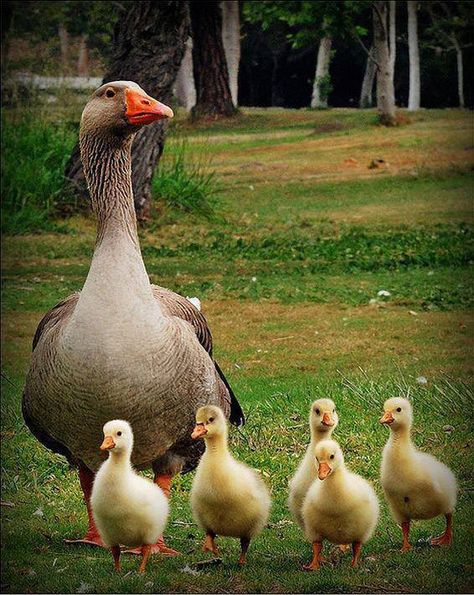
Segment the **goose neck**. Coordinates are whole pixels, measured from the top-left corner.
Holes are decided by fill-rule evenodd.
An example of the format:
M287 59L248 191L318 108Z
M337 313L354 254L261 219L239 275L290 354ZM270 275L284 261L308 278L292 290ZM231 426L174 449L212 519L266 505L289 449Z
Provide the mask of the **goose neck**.
M92 208L96 215L98 220L96 246L106 243L123 242L124 239L139 252L139 245L133 196L131 172L131 148L133 137L121 138L111 135L95 134L89 133L81 135L80 146L84 172L90 193Z

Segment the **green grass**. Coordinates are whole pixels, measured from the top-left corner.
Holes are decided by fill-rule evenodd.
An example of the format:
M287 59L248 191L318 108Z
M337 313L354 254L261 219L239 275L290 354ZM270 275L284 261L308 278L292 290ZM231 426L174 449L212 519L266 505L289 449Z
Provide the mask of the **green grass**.
M224 563L189 574L205 556L200 550L202 534L193 523L188 499L192 474L175 479L167 540L184 554L176 559L153 558L145 577L136 574L138 559L125 557L122 576L114 575L108 551L65 547L61 539L84 532L85 513L76 476L63 459L46 451L26 429L21 418L20 401L34 328L45 311L84 283L94 246L94 222L83 215L49 223L56 226L36 236L27 220L3 238L3 358L2 443L2 498L15 506L2 508L2 592L464 592L473 590L472 412L472 341L473 223L472 124L470 116L458 110L421 111L406 125L387 132L376 125L374 111L244 110L235 120L193 125L178 116L154 188L163 192L179 164L182 137L187 136L186 158L192 164L209 158L212 168L201 167L202 181L213 170L212 183L219 187L212 200L213 216L209 222L186 211L186 201L172 217L169 212L139 233L150 279L185 295L199 295L212 328L217 356L248 416L242 432L231 430L231 446L238 458L260 469L272 491L273 505L269 526L251 548L247 568L236 568L237 542L220 538ZM351 571L347 554L313 575L300 570L310 557L310 547L286 508L287 484L308 442L307 413L310 402L321 395L335 399L341 416L337 434L349 467L372 480L381 501L381 519L375 535L364 550L361 567ZM444 460L456 472L460 487L453 547L443 550L427 547L427 537L442 531L442 519L415 523L413 531L414 552L400 555L401 532L389 515L378 481L381 452L388 433L377 423L384 399L398 394L411 396L415 409L414 443ZM60 105L42 111L40 129L57 132L77 121L77 110L60 115L65 125L54 124ZM370 159L381 156L390 163L386 170L368 170ZM44 160L43 172L55 171L51 161ZM391 293L387 298L376 295L381 288ZM426 376L428 385L419 385L418 376Z

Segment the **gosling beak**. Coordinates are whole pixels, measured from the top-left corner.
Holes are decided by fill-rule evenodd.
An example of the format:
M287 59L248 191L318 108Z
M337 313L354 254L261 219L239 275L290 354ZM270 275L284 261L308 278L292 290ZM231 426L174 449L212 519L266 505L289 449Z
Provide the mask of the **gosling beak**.
M103 441L100 447L100 450L104 451L105 450L109 450L114 449L116 445L112 437L113 436L106 436Z
M197 423L191 435L192 439L198 439L202 437L206 434L207 434L207 430L204 425L203 423Z
M391 425L394 421L394 418L392 412L390 411L386 411L380 420L379 420L381 424Z
M172 109L164 104L161 103L153 98L134 89L128 88L125 90L126 104L126 111L125 115L129 123L133 125L144 125L158 120L170 118L174 116Z
M322 417L322 421L321 423L325 426L330 427L334 426L334 422L332 418L329 413L325 412L324 412Z
M320 464L319 462L318 473L318 479L323 480L329 476L332 471L332 469L329 465L329 464L325 462L321 462Z

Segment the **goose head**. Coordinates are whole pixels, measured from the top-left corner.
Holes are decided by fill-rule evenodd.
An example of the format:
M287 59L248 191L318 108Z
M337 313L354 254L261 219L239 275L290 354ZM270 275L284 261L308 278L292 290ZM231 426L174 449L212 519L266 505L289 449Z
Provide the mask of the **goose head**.
M381 424L389 426L391 430L408 429L411 427L413 414L412 413L412 407L410 403L406 398L396 397L387 400L384 404L384 413L381 419L379 420Z
M81 134L96 134L116 136L120 138L127 137L135 133L142 127L155 121L174 117L172 109L151 97L137 84L131 81L114 81L103 85L95 91L84 108L81 120Z
M133 446L133 434L132 429L129 423L123 420L113 420L106 423L103 428L104 438L99 450L106 451L110 451L113 453L131 453Z
M338 424L338 416L334 402L330 399L325 398L314 401L311 407L309 420L311 429L314 434L331 434Z
M201 438L210 439L227 435L227 423L223 412L218 406L205 406L199 408L196 413L196 424L191 436L193 439L197 439Z
M318 477L321 481L325 479L344 463L344 459L342 451L338 443L333 440L322 440L315 448L315 462L318 468Z

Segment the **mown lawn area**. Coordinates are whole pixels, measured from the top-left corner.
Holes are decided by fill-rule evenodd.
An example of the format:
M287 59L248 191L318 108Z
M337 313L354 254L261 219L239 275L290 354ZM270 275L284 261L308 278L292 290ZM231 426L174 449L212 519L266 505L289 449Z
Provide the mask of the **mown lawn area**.
M215 353L248 416L243 430L231 429L231 447L239 458L261 470L272 492L273 504L269 526L250 548L248 567L237 569L238 543L221 538L222 565L200 566L202 534L193 523L188 500L192 474L175 479L167 541L183 553L179 558L153 558L144 577L137 574L138 559L124 557L123 574L114 575L109 551L63 545L62 539L83 533L86 516L76 475L61 458L46 451L31 435L22 422L20 403L34 329L45 311L84 283L94 245L94 221L83 215L59 222L55 231L3 236L2 270L3 291L2 376L2 592L404 592L468 592L474 589L472 397L473 355L473 203L474 191L472 114L458 110L422 110L394 130L376 126L374 111L246 109L233 121L191 125L180 115L171 129L163 160L171 160L186 138L186 155L211 167L219 184L212 221L168 211L140 233L143 253L151 281L201 300L214 335ZM373 481L381 502L381 517L375 536L364 549L360 569L350 570L350 558L326 546L331 561L317 573L304 573L300 567L310 559L311 548L286 508L289 480L308 443L307 417L311 401L324 395L335 399L341 420L334 437L342 444L348 466ZM414 551L400 554L401 532L390 517L378 480L381 452L389 432L378 424L384 399L397 394L411 397L415 411L414 443L445 461L456 473L460 487L453 546L446 549L430 548L427 539L443 529L442 519L415 523L412 536ZM40 117L51 122L55 107Z

